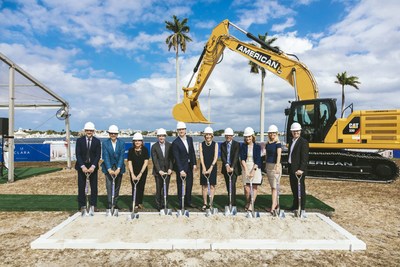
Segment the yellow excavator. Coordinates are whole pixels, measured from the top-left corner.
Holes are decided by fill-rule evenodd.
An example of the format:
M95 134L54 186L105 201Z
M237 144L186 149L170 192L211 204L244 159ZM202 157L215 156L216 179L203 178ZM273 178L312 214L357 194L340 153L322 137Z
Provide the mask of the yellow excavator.
M391 181L398 177L399 169L395 162L376 153L367 151L379 149L400 149L400 110L396 109L388 110L375 110L353 111L350 104L351 114L346 118L336 118L336 99L326 98L319 98L319 91L313 75L304 64L299 61L297 57L270 46L250 33L245 31L226 19L214 28L195 67L188 86L183 88L184 94L183 102L174 106L173 115L176 120L191 123L210 123L201 112L198 97L216 65L220 60L223 52L226 47L250 60L288 82L294 89L295 100L291 102L290 108L285 109L286 121L286 132L290 133L289 127L295 121L302 125L302 136L306 138L310 144L309 174L313 176L323 176L350 179L385 181ZM263 48L239 40L228 33L231 25L252 40L260 44ZM191 81L197 72L197 75L194 86L190 87ZM284 154L283 160L288 155ZM289 133L286 138L290 138Z

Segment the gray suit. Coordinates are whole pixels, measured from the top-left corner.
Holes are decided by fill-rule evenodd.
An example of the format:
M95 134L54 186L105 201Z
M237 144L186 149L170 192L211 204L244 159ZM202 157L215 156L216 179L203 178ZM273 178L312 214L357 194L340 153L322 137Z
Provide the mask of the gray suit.
M165 154L163 155L160 143L156 142L151 148L151 156L153 164L153 174L155 178L156 188L155 202L158 210L164 208L164 202L163 198L164 194L163 189L163 179L159 173L159 171L163 171L167 174L168 170L173 170L173 162L172 151L171 147L172 147L171 143L165 141ZM170 179L170 176L167 176L166 181L166 194L168 197L168 191Z

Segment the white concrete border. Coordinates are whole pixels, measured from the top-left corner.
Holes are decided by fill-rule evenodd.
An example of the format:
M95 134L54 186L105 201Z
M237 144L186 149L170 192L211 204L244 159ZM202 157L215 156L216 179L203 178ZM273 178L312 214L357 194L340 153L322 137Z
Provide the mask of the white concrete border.
M346 239L336 240L310 240L304 239L292 241L272 239L231 239L223 241L211 242L206 239L160 239L153 241L144 243L124 242L115 242L101 243L96 239L50 239L52 235L72 222L82 214L76 213L57 226L52 229L35 240L31 244L31 249L163 249L167 250L180 249L191 249L195 250L200 249L204 250L225 249L240 249L247 250L251 249L264 250L348 250L352 251L357 250L366 250L366 244L327 217L319 213L307 213L310 214L315 214L323 221L340 233ZM127 216L131 213L121 211L120 216ZM140 216L146 216L146 214L159 214L157 213L140 213ZM190 214L197 215L204 213L194 212ZM97 213L95 214L105 216L105 213Z

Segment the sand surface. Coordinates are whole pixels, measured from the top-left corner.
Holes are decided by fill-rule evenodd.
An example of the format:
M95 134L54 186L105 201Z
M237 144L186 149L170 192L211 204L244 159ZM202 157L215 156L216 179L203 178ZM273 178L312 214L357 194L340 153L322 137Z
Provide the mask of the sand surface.
M32 250L29 243L62 222L74 213L60 212L0 212L0 266L109 266L113 265L124 266L240 266L248 265L263 266L399 266L400 258L400 184L399 179L390 184L362 183L308 179L306 183L308 192L336 209L332 215L331 219L367 244L367 250L354 252L346 251L284 251L264 250L260 251L246 250L213 250L72 250ZM76 175L75 170L64 170L59 172L30 178L13 183L0 185L0 194L77 194ZM120 194L130 194L130 184L125 175ZM145 194L154 194L154 181L149 175ZM287 177L282 177L282 194L291 193ZM105 194L104 176L99 175L99 194ZM225 192L223 177L218 176L217 192ZM193 194L200 194L199 178L196 174ZM260 193L270 193L266 183L260 187ZM171 194L176 194L176 184L171 182ZM241 193L241 186L238 182L238 192ZM270 227L271 234L275 228ZM46 163L56 165L60 163Z

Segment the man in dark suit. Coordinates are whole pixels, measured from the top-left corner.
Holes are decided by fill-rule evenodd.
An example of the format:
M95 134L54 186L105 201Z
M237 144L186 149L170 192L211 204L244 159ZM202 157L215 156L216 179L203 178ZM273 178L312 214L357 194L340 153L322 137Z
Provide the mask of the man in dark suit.
M106 187L108 204L107 209L111 209L113 204L118 211L119 207L118 206L119 194L122 181L122 177L125 172L125 164L124 160L125 150L125 142L118 137L119 131L118 127L115 125L111 125L108 131L109 135L109 139L103 141L102 146L102 155L103 161L101 165L102 171L105 175L106 181ZM113 175L115 178L114 202L112 204L112 191Z
M185 203L183 203L186 207L193 207L191 203L191 197L193 182L193 172L197 170L196 157L192 138L186 135L186 126L184 122L178 122L177 127L178 137L173 141L172 146L172 150L175 162L175 170L177 178L177 188L179 201L181 210L182 206L182 183L181 177L186 180L185 193Z
M173 163L172 154L171 148L172 144L166 141L166 133L165 129L161 128L157 130L157 134L158 142L154 143L151 148L151 154L153 165L153 174L155 178L156 188L155 202L158 210L165 208L163 196L164 195L163 184L164 183L163 176L168 176L165 178L166 184L166 194L168 197L168 193L170 178L171 173L172 175Z
M231 193L232 197L232 206L236 206L236 186L237 176L241 175L241 168L239 156L240 154L240 145L237 141L233 140L234 131L230 128L224 130L224 134L226 141L222 143L220 148L221 150L221 156L222 166L221 171L224 176L228 193L228 195L230 190L229 187L229 174L231 175L232 185L232 189Z
M101 155L101 145L100 140L93 136L95 129L95 125L91 122L87 122L84 127L85 135L77 139L76 144L76 163L75 168L78 172L78 204L81 211L85 208L85 201L86 173L90 173L90 205L94 207L94 211L97 211L98 181L98 165Z
M301 137L301 125L296 122L291 125L290 129L293 139L289 141L289 145L288 149L289 153L288 159L289 167L289 172L290 184L293 196L293 202L291 210L296 210L299 204L298 201L298 181L296 175L301 177L300 185L301 191L301 201L300 205L303 212L305 210L306 194L305 181L305 177L307 169L308 160L309 146L308 142L305 138Z

